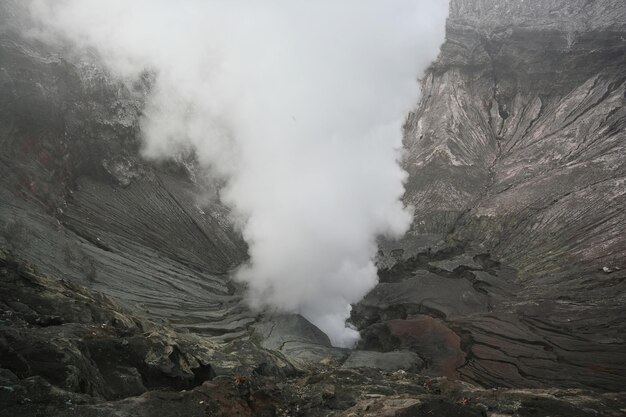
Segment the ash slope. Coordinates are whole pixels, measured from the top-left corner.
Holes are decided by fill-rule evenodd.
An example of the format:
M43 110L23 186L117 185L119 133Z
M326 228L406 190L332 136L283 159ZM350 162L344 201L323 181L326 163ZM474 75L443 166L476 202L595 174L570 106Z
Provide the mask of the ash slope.
M359 352L331 348L323 334L299 317L257 317L242 304L241 289L228 280L228 272L246 259L246 246L228 221L228 210L215 200L194 198L205 189L191 159L157 165L139 159L138 121L151 77L130 87L111 79L93 57L69 61L62 49L55 50L23 37L18 27L28 23L18 0L0 3L0 221L2 228L2 381L2 409L13 415L35 415L45 409L49 415L119 415L164 410L165 415L178 415L182 403L192 413L236 414L365 415L530 415L581 414L618 415L625 406L621 396L596 392L622 390L625 385L624 260L625 93L626 12L621 1L452 1L446 41L439 58L424 77L423 99L406 124L408 182L406 200L417 208L413 231L403 242L381 245L381 284L354 309L353 320L365 335ZM530 390L487 391L459 382L441 386L440 375L488 387L534 388Z
M139 156L138 124L151 76L130 87L112 79L92 57L68 61L66 51L24 37L21 28L30 26L21 2L3 2L0 42L1 70L0 119L0 217L3 221L5 246L44 272L73 279L120 300L140 314L193 325L197 323L214 336L241 333L252 319L234 285L227 279L227 273L246 258L246 246L228 220L228 210L213 197L201 200L205 189L190 179L196 176L191 160L165 164L146 164Z

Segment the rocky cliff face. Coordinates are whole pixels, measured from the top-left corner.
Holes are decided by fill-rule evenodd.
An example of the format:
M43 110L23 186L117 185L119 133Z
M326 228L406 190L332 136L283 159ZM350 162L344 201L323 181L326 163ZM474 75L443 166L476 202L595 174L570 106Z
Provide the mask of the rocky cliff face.
M361 320L360 311L370 316L361 324L372 332L398 333L390 319L407 319L405 333L420 338L428 325L411 323L412 314L427 312L444 321L453 336L446 344L452 352L459 378L490 385L538 386L552 384L617 389L624 386L624 323L618 318L624 315L626 237L624 233L626 222L626 106L626 41L624 37L626 9L623 2L507 1L452 1L445 44L439 58L423 78L423 99L406 123L406 167L410 174L405 200L417 207L412 235L402 244L388 247L382 265L391 268L382 274L383 282L357 309L355 320ZM411 342L397 340L386 349ZM366 345L378 346L375 335Z
M173 164L153 164L144 162L139 155L138 123L150 77L140 84L126 85L110 78L94 58L69 59L62 47L55 49L25 37L21 29L29 25L21 2L2 2L0 14L4 17L0 39L1 72L0 155L0 209L5 245L41 271L69 278L121 300L140 314L193 324L198 323L216 335L243 330L246 314L226 273L245 259L247 248L228 220L228 210L207 194L204 186L198 183L191 160ZM216 322L214 329L207 325L207 321Z
M358 351L332 348L324 334L299 316L257 316L242 304L240 288L228 279L228 272L246 259L246 246L228 220L228 210L206 192L210 188L189 158L170 163L145 162L140 156L138 122L151 75L133 86L111 79L95 57L71 57L63 47L51 48L25 36L21 29L29 24L21 1L0 2L0 391L0 415L155 415L302 415L476 416L494 415L620 415L626 406L623 394L610 394L626 386L625 308L626 150L626 8L621 0L567 1L452 0L445 44L438 59L423 77L423 98L406 122L407 202L417 207L413 229L402 242L381 242L379 261L381 284L354 308L352 320L364 335Z
M423 100L407 122L407 168L411 175L406 200L417 207L416 231L454 234L455 238L483 245L524 271L539 273L572 267L586 272L621 262L625 253L624 239L619 232L624 223L622 210L624 199L624 84L626 8L619 2L575 2L453 1L446 40L438 60L424 78Z

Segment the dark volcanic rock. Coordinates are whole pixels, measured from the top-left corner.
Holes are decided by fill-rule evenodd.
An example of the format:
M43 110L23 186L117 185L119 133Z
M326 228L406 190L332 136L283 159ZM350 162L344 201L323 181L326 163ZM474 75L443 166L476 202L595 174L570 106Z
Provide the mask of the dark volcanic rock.
M343 368L372 368L387 371L394 371L403 370L416 372L423 368L424 361L415 353L407 351L380 352L370 351L357 351L352 351L342 365Z
M346 349L341 349L332 347L328 336L300 315L292 314L288 315L278 315L266 317L264 321L255 326L253 337L260 340L260 345L265 348L280 351L291 359L301 363L305 368L307 362L316 363L320 361L334 361L344 359L348 353Z
M242 303L236 287L229 279L228 272L246 258L246 246L228 219L229 211L214 198L207 198L215 184L207 184L195 170L192 157L170 164L149 163L140 158L139 119L151 81L149 73L143 82L130 86L110 77L95 56L69 60L62 47L54 48L23 36L20 28L29 26L23 2L11 0L0 3L0 185L0 245L9 248L12 255L37 266L40 271L68 278L111 296L137 313L154 319L160 317L182 327L188 325L213 336L231 338L243 334L255 318Z
M391 306L404 306L406 310L420 311L420 307L425 310L435 310L447 317L452 317L489 311L488 296L476 290L468 280L456 278L446 278L424 270L417 270L411 278L397 282L380 284L365 297L359 304L359 308L363 309L374 308L380 308L385 309ZM448 292L442 292L441 288L447 288Z
M589 302L585 304L559 296L551 300L547 295L529 300L523 290L524 285L516 271L495 261L484 254L470 257L480 269L467 269L465 257L458 255L458 250L443 253L423 253L408 261L398 261L393 268L381 274L386 281L380 284L353 309L352 320L361 331L362 337L359 348L386 352L401 349L413 351L426 361L423 373L462 379L485 386L536 387L558 386L567 387L583 387L607 390L622 390L624 385L626 346L622 335L618 334L620 309L606 309L608 316L616 318L606 322L604 317L584 316L594 306ZM429 277L430 285L422 291L410 292L420 284L416 277ZM441 256L447 256L448 271L433 266L442 263ZM475 299L482 300L482 304L474 304Z
M275 354L247 342L216 343L206 336L187 332L177 333L173 329L134 317L108 298L66 281L47 278L28 267L0 260L0 366L4 392L3 407L8 415L18 415L21 405L40 402L42 408L57 395L72 403L88 403L137 396L149 390L162 389L189 389L220 376L255 375L284 377L294 374L295 368L279 354ZM41 392L42 399L30 398L34 383ZM49 320L52 312L56 313L55 320Z
M391 320L411 321L423 314L432 315L458 336L465 361L458 369L459 378L489 386L545 387L555 386L622 390L626 383L625 297L626 221L626 76L626 9L622 1L548 1L452 0L446 40L439 57L423 77L422 101L406 122L406 169L410 173L405 200L416 207L414 226L403 243L383 245L379 259L381 282L354 310L352 320L364 331L363 348L386 350L410 346L406 338L394 336L388 327ZM413 344L414 351L424 358L423 345ZM456 351L456 341L445 350ZM432 244L420 244L426 235ZM446 354L434 361L446 363Z
M173 163L151 163L140 158L139 119L153 76L148 73L133 86L112 79L95 56L69 57L63 46L49 47L21 34L30 23L21 0L0 1L0 416L351 416L620 416L626 411L626 387L626 295L626 254L626 105L626 10L622 0L452 0L446 40L439 57L423 77L423 98L406 122L407 202L416 207L413 228L401 242L380 241L379 263L381 284L354 307L351 320L363 333L358 351L333 348L324 334L299 315L257 315L244 305L241 288L229 279L229 273L246 259L246 245L230 223L228 209L213 197L218 186L196 168L193 155L179 155Z
M378 369L418 368L422 362L416 355L405 352L385 353L354 351L342 366L333 362L319 363L305 372L299 371L281 354L244 341L217 343L206 336L183 332L135 317L108 298L64 280L49 278L25 266L1 260L0 268L0 416L21 417L42 415L51 416L191 416L200 415L223 416L363 416L426 416L435 415L458 416L509 415L524 416L557 415L579 409L578 413L562 415L617 415L619 409L626 407L624 394L602 395L579 391L484 390L469 384L425 377L406 371L388 372ZM301 334L324 344L325 339L315 328ZM307 327L297 315L283 318L285 328L297 322ZM43 320L52 312L59 314L54 321Z
M410 176L406 200L417 206L415 230L442 233L454 232L455 237L481 243L495 251L498 257L525 271L540 275L573 265L585 273L622 260L626 249L619 232L623 225L624 185L624 83L626 10L619 1L472 1L456 0L452 2L446 40L439 58L424 78L422 101L407 123L406 144L409 150L406 163Z

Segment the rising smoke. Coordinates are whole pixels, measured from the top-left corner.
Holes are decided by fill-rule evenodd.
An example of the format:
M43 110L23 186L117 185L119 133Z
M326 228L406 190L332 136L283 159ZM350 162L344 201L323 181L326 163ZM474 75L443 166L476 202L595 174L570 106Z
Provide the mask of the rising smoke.
M141 123L146 158L167 158L192 147L201 165L226 182L219 198L231 207L249 247L250 261L236 272L235 279L248 283L248 301L254 307L301 313L329 335L334 345L349 346L358 339L358 333L344 325L352 304L358 301L376 284L377 276L373 260L378 236L400 237L410 225L413 212L401 203L406 175L399 165L403 121L419 96L418 78L436 55L443 40L448 0L186 0L35 0L30 9L47 33L72 43L79 49L95 49L113 74L130 81L148 69L156 76Z

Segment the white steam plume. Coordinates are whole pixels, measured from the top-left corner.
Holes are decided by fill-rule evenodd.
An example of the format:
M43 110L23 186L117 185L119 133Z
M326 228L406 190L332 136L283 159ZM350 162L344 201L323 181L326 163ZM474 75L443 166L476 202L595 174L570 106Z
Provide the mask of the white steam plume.
M227 182L219 197L233 209L249 247L250 261L237 271L235 278L248 284L250 305L301 313L329 335L334 345L351 346L358 338L357 332L345 326L351 304L360 300L378 281L373 259L377 235L400 237L410 225L413 213L401 203L406 175L399 165L403 121L418 99L418 77L435 57L442 42L448 7L447 0L186 0L35 0L30 10L49 32L70 40L79 47L95 48L113 73L130 80L148 68L157 75L142 121L145 157L166 158L190 147L195 149L200 163Z

